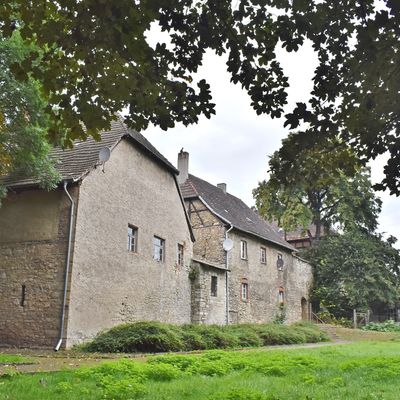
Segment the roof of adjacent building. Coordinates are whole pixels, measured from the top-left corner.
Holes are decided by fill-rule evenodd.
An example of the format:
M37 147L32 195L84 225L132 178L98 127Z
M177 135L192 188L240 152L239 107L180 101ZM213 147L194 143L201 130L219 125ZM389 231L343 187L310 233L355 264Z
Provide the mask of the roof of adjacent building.
M296 249L283 239L276 228L264 220L254 211L245 204L242 200L203 180L193 175L189 174L189 178L180 186L182 194L185 199L194 198L200 198L210 209L214 214L225 222L231 225L236 229L258 237L283 247L290 250L295 251Z
M76 141L71 149L54 148L49 155L56 160L56 168L60 175L62 181L78 181L87 175L95 166L100 164L99 157L99 152L102 148L107 147L111 150L124 138L132 141L152 157L158 162L175 174L178 173L177 169L141 134L129 128L119 119L111 123L111 129L108 131L101 132L101 141L97 141L90 136L84 141ZM36 185L38 181L29 177L14 176L10 175L0 179L1 184L11 188Z

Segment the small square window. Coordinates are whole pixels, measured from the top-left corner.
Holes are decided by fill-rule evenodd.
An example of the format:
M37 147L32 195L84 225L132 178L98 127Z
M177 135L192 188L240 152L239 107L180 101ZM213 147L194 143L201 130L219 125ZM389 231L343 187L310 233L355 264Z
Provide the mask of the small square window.
M266 264L266 248L264 247L260 247L260 261L262 264Z
M246 282L242 282L241 285L241 300L244 301L248 301L249 295L248 287L248 283Z
M184 264L184 246L182 244L178 244L177 251L177 264L181 266L185 265Z
M241 253L240 252L241 256L241 259L247 260L247 242L243 240L241 240L241 245L240 249Z
M211 296L215 297L217 296L218 280L217 276L211 276Z
M135 227L131 225L128 225L128 251L133 252L137 252L137 236L138 229Z
M160 262L164 262L165 256L165 240L154 235L153 240L153 259Z

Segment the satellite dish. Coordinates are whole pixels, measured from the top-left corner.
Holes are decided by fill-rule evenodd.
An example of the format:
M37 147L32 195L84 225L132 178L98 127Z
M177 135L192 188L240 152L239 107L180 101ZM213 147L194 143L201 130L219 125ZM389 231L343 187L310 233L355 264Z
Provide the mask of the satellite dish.
M226 252L230 251L233 247L233 242L232 240L228 238L229 239L225 239L223 243L223 248Z
M111 152L109 148L107 147L103 147L99 152L99 160L102 164L103 163L109 160Z

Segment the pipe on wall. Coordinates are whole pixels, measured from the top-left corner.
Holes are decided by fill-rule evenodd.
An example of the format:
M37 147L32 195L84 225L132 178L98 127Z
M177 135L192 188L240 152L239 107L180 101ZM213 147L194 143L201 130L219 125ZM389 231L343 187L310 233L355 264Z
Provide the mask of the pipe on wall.
M72 233L74 213L75 203L67 189L68 182L64 180L64 190L71 204L70 211L69 227L68 240L67 254L66 263L65 273L64 288L62 308L61 317L60 335L59 340L57 344L54 349L56 352L60 349L63 339L64 333L64 329L65 311L67 298L68 280L70 268L71 249L72 237Z
M225 262L226 272L226 325L229 325L229 292L228 275L228 271L229 267L228 263L229 251L226 251L226 258ZM230 225L230 228L226 230L225 235L225 240L228 239L228 233L233 229L233 225Z

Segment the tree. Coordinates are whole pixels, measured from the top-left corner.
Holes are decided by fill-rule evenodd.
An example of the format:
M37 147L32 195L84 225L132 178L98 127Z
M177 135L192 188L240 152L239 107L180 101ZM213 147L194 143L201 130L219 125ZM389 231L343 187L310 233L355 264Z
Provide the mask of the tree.
M297 152L295 161L289 164L277 151L271 158L269 164L271 173L268 181L264 180L253 192L260 215L269 220L276 220L280 226L287 231L291 231L301 227L305 230L313 223L316 228L315 237L311 238L318 243L321 237L322 226L327 230L333 226L348 230L356 227L369 232L373 232L377 225L377 217L380 211L381 202L375 195L372 189L368 169L362 168L350 148L345 144L337 140L325 140L319 147ZM296 134L283 141L283 146L298 136Z
M51 188L57 183L59 176L54 167L54 160L50 159L49 154L50 146L46 138L47 134L46 127L48 123L48 117L44 111L46 104L40 94L40 85L31 78L21 82L15 79L10 70L10 65L17 61L22 62L31 49L26 47L18 34L14 34L11 39L0 39L0 172L0 176L5 176L11 173L23 176L28 176L38 180L42 187ZM5 193L5 188L0 184L0 199Z
M322 239L319 246L311 248L301 254L313 265L314 277L314 288L312 294L313 299L337 317L351 317L353 309L370 309L377 313L381 313L388 308L392 308L399 303L400 289L399 283L400 252L393 247L395 239L391 238L386 241L380 235L370 234L356 230L352 230L344 234L335 234Z
M24 40L41 48L40 52L33 50L25 60L13 66L14 75L22 79L28 75L39 81L48 102L47 111L51 118L50 136L54 138L67 131L67 139L95 135L98 130L107 128L117 112L125 108L130 110L125 122L139 131L152 123L167 129L179 121L186 125L197 122L199 115L212 116L214 108L208 84L203 80L195 83L192 76L201 64L206 50L228 55L227 67L233 82L241 85L251 98L253 107L258 114L265 113L274 118L281 116L286 103L288 82L276 58L275 49L280 44L288 51L296 51L306 40L310 40L320 60L314 78L314 89L309 103L299 103L293 112L286 115L286 124L294 130L303 121L310 126L301 137L303 149L340 134L341 140L351 142L363 162L387 151L392 155L385 169L386 177L379 188L389 187L392 193L400 193L399 112L399 46L400 6L398 0L383 0L384 8L378 11L374 0L239 0L233 9L231 1L156 0L135 2L131 0L63 0L34 2L25 0L10 0L0 4L0 27L5 37L18 28ZM152 24L157 24L169 38L150 47L147 36ZM86 126L86 132L80 122Z

